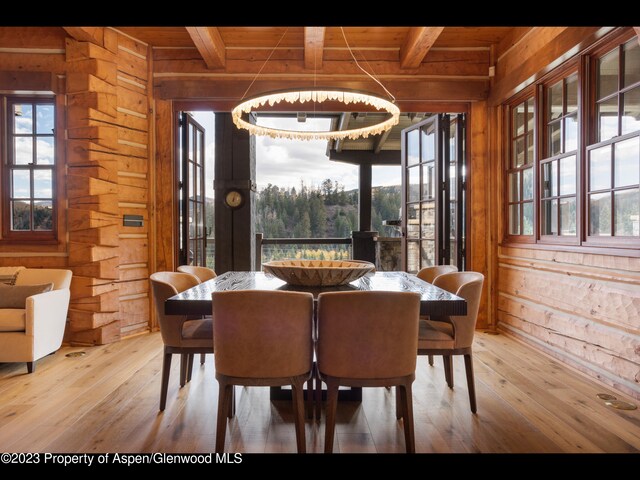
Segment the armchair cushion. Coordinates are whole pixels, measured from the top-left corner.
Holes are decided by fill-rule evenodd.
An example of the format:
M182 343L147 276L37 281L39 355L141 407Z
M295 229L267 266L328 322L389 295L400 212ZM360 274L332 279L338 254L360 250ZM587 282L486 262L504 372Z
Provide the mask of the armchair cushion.
M25 309L14 309L4 308L0 310L0 332L24 332L26 328L25 313Z
M4 285L0 284L0 309L24 309L26 304L26 299L31 296L51 291L53 287L53 283L46 283L48 284L36 285L22 285L18 286L14 285Z
M454 335L453 326L449 323L441 321L420 320L419 327L418 350L425 349L452 349L454 346Z
M20 266L18 267L0 267L0 284L4 284L13 285L19 271L25 269L25 267Z

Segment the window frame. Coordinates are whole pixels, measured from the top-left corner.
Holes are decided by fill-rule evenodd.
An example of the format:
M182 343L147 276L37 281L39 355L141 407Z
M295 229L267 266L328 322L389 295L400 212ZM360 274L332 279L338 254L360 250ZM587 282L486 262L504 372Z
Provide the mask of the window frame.
M640 250L640 238L611 235L607 236L593 235L589 234L590 222L589 195L591 191L589 183L590 172L589 151L610 145L613 150L616 144L635 137L640 137L640 130L621 135L621 119L620 100L626 92L640 87L640 81L630 86L624 86L620 73L624 66L624 60L619 57L618 84L616 91L604 97L605 100L614 96L618 99L618 135L601 141L598 137L598 103L597 80L598 60L617 49L619 54L623 51L623 46L631 41L639 41L632 29L625 34L619 35L595 49L588 55L588 66L585 70L589 78L589 86L587 108L588 127L583 148L583 172L582 179L583 192L581 200L583 205L582 226L582 245L588 247L625 248ZM612 195L611 204L611 230L613 233L615 222L615 214L613 200L614 192L619 191L613 184L612 178L610 189L601 192L609 191ZM611 169L611 175L615 174ZM614 160L612 155L611 164Z
M501 245L515 247L526 244L527 248L550 249L588 253L640 257L640 237L588 236L589 222L588 198L589 190L588 151L596 145L600 147L608 143L615 143L639 136L640 132L636 131L597 143L597 93L596 70L599 58L618 48L622 52L622 46L632 40L638 38L634 30L628 27L620 27L575 55L549 72L540 76L513 96L502 102L502 125L499 143L502 147L502 238ZM569 77L578 72L578 135L576 157L576 236L562 235L542 235L542 164L571 155L564 152L553 157L540 158L547 154L546 89L560 80ZM509 174L511 170L512 108L534 94L535 116L534 195L534 236L509 234ZM639 83L617 89L618 98L627 91L638 88ZM612 185L610 191L618 190ZM612 211L612 232L614 219ZM619 79L619 87L623 80Z
M30 95L8 94L0 96L1 110L0 120L1 148L0 154L1 158L0 166L2 236L0 243L5 244L40 244L45 245L58 243L59 211L58 199L59 199L58 189L60 166L59 146L60 106L56 95L48 93L43 95L34 94ZM12 145L13 137L12 129L14 124L11 115L13 105L22 103L41 104L50 104L54 107L53 126L53 150L54 160L52 165L46 169L51 169L52 189L51 199L52 205L52 230L29 230L19 231L11 229L11 174L13 170L14 153ZM36 165L31 164L19 169L31 172L42 169ZM31 137L36 139L38 135L34 130ZM29 200L34 202L34 197L30 196Z
M537 206L536 225L536 235L537 243L557 245L580 245L581 239L581 206L582 184L581 180L582 170L582 149L583 145L582 130L582 114L584 110L582 78L579 61L575 59L567 62L538 84L537 92L541 115L539 115L537 126L539 139L538 152L545 152L539 154L537 159L536 170L538 177L536 184L535 202ZM562 129L563 152L547 156L549 152L549 138L548 127L551 122L547 117L547 108L550 88L559 82L563 82L563 112L559 119L553 120L562 122L571 115L564 113L565 103L565 81L573 75L577 75L577 132L578 136L576 149L568 152L564 151L565 139L564 125ZM576 235L544 234L542 220L544 200L567 198L572 196L576 198ZM576 155L576 190L574 195L561 195L559 191L559 184L557 194L553 196L543 197L543 165L557 160L558 164L557 180L560 178L559 170L560 160ZM560 227L560 210L558 205L557 222Z
M523 243L532 244L536 242L536 220L538 208L536 204L537 188L537 177L536 170L538 151L538 130L539 108L535 93L535 86L531 85L520 92L506 103L504 111L504 124L507 134L503 136L503 148L506 153L503 171L504 198L504 209L503 213L504 223L504 238L507 243L519 244ZM533 97L534 113L533 144L534 148L533 161L529 168L532 168L533 182L533 198L531 202L533 206L533 230L531 235L516 235L510 233L509 215L510 205L515 204L523 205L526 201L510 202L509 191L509 173L521 172L527 168L527 163L519 167L512 167L513 143L514 139L513 132L513 109L522 103L526 103ZM520 231L522 231L522 213L523 209L521 205L520 209ZM519 186L522 192L522 175L520 175Z

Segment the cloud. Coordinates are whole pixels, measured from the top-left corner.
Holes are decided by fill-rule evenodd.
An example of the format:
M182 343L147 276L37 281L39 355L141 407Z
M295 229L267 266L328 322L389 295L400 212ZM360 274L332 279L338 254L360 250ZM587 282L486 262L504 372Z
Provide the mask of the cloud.
M301 180L308 186L320 185L323 180L330 178L345 186L346 190L358 188L359 166L329 160L326 154L327 141L303 141L279 139L273 139L269 137L256 137L256 178L259 191L270 183L282 187L294 187L299 188ZM206 189L208 198L213 195L212 187L214 175L212 160L215 155L214 117L212 112L192 112L193 116L206 130ZM307 122L299 123L296 118L258 117L258 124L283 129L308 130L326 130L330 128L330 120L326 118L307 118ZM374 167L373 172L373 185L398 185L400 181L400 167Z
M269 137L256 137L256 176L259 189L266 187L269 183L283 187L299 187L301 180L308 186L320 185L323 180L329 178L342 184L348 190L358 187L358 166L338 162L330 161L326 154L327 141L304 141L280 139L273 139ZM319 119L308 118L306 122L300 123L294 118L259 117L259 124L282 129L309 130L327 130L330 126L330 120L325 118Z

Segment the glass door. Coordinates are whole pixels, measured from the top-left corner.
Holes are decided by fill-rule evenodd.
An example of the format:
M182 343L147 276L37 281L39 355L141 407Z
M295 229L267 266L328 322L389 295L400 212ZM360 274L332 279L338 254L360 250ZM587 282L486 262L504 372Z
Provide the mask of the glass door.
M179 119L179 166L178 170L179 182L179 252L178 259L180 265L189 265L206 266L205 198L205 130L188 112L180 112Z
M455 264L462 271L465 266L466 204L464 115L440 115L432 116L402 132L402 144L403 240L402 244L403 269L412 274L425 267L443 264Z

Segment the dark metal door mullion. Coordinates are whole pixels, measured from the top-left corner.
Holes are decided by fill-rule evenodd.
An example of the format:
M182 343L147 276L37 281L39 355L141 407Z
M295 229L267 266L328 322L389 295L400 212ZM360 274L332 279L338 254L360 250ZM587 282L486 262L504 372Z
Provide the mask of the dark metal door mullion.
M179 262L182 266L188 264L188 253L189 249L188 236L189 223L188 218L188 212L189 202L188 193L190 177L189 172L189 163L188 154L190 142L188 132L188 114L185 112L180 112L180 121L182 129L182 146L181 159L182 181L181 189L182 209L181 235L183 248L180 251L179 258Z

